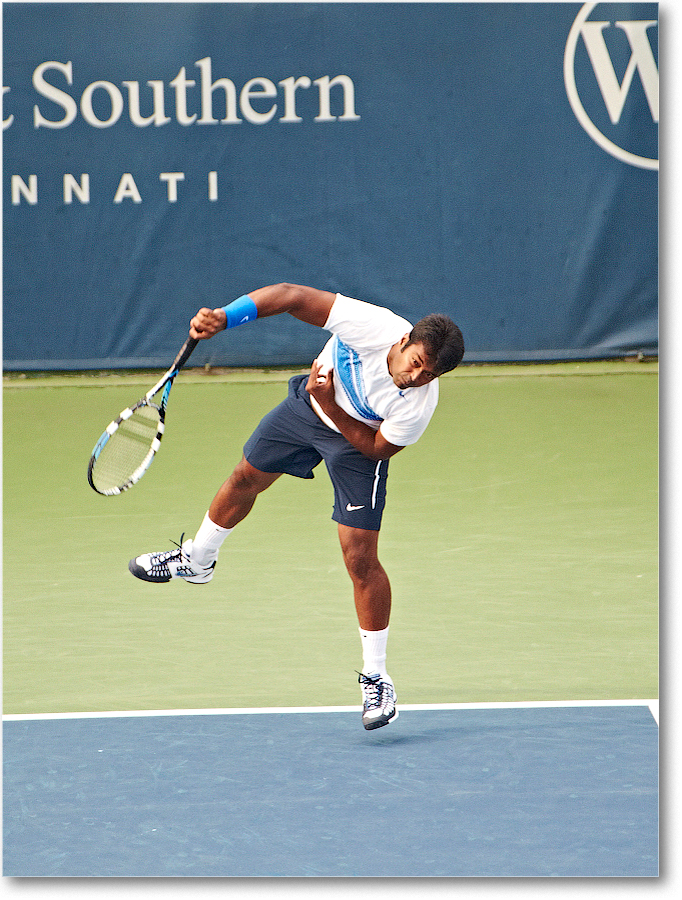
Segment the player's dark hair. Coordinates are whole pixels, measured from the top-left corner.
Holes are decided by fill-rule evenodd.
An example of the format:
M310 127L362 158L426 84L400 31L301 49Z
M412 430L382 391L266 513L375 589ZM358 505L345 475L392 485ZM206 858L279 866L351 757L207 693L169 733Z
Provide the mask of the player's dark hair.
M416 323L410 334L407 346L422 342L434 367L436 374L440 375L453 369L461 362L465 351L463 336L458 326L448 317L442 314L430 314Z

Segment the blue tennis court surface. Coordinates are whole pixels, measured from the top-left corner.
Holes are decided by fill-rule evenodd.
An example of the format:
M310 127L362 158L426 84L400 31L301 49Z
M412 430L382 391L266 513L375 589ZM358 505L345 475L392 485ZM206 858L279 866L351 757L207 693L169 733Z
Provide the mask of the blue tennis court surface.
M364 732L356 710L185 715L54 718L4 721L4 876L641 876L658 875L657 724L646 705L497 709L403 709L398 723L374 732Z

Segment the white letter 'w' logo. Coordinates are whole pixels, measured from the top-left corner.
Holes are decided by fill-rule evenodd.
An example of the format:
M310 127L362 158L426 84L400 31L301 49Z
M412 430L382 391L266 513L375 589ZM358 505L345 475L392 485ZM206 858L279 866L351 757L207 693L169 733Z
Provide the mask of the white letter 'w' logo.
M582 36L603 98L612 123L618 124L636 70L638 70L654 123L659 121L659 74L647 33L648 28L657 24L656 20L615 22L616 26L626 33L632 53L621 84L619 84L605 41L603 31L608 22L587 21L582 24Z
M616 144L598 129L583 106L576 83L575 68L577 48L581 35L612 126L619 123L635 76L638 71L652 118L652 128L656 128L656 142L659 113L659 73L649 38L648 29L658 24L655 20L617 21L614 25L627 35L631 56L620 84L606 43L604 31L611 23L600 21L587 21L597 3L585 3L574 21L567 39L564 57L564 80L568 99L575 116L588 135L606 152L628 164L648 169L658 170L658 159L640 155Z

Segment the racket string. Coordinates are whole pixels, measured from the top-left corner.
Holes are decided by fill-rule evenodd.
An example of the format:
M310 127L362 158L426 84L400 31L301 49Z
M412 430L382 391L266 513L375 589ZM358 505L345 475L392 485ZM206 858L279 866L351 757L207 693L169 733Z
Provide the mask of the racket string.
M118 428L103 447L92 468L92 478L96 489L103 491L121 487L128 482L147 458L153 456L153 443L162 436L160 430L161 416L160 411L154 404L143 404L135 409L130 417L121 422Z

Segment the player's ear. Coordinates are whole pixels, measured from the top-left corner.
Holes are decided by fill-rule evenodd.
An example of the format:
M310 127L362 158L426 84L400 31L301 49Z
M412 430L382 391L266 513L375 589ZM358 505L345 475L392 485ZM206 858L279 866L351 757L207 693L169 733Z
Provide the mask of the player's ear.
M401 350L409 343L410 334L408 333L404 335L399 344Z

